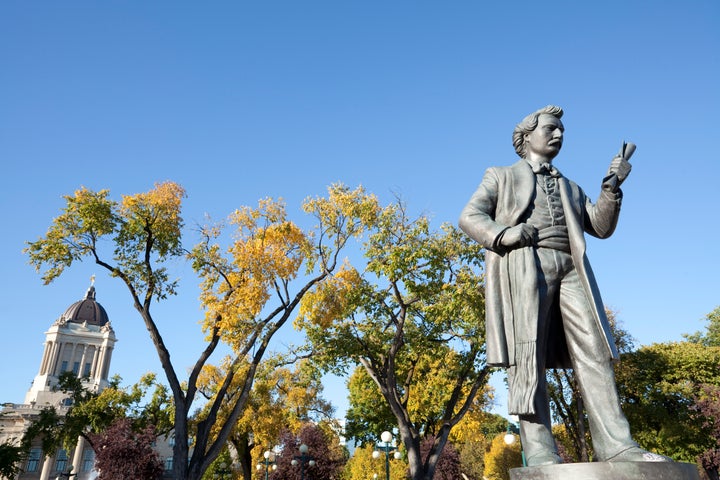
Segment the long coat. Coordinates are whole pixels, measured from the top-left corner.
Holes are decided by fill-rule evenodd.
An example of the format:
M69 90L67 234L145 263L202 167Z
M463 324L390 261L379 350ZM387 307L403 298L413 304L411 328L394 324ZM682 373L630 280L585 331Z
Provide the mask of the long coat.
M510 271L513 278L536 284L538 273L534 263L517 264L514 256L497 243L499 235L508 228L518 224L534 199L536 184L535 175L526 160L522 159L511 166L488 168L480 185L462 212L459 223L462 230L486 248L486 316L487 364L494 366L512 367L516 363L515 322L511 299ZM560 193L568 231L572 259L592 308L597 333L605 338L606 352L594 352L610 360L619 359L598 287L586 255L584 232L599 238L609 237L617 226L622 194L602 190L597 202L593 203L575 183L561 176L558 180ZM571 366L563 333L558 336L552 326L545 358L546 368L566 368ZM551 325L562 325L559 309L554 309L550 319ZM518 250L526 250L529 255L535 255L533 246Z

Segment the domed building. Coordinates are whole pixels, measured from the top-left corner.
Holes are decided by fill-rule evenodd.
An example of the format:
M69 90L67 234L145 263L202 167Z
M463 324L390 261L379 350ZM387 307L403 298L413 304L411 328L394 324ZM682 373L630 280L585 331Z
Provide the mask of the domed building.
M95 288L92 282L84 298L70 305L45 333L45 346L38 373L25 397L25 404L5 404L0 417L0 442L20 438L28 425L46 406L54 406L61 413L67 410L68 395L54 390L62 373L70 371L81 379L85 388L98 393L107 386L110 363L116 339L108 314L101 304L97 302ZM16 479L41 479L70 478L67 473L72 466L72 479L83 480L94 478L97 473L93 471L94 453L81 437L73 453L61 449L53 456L43 458L42 449L38 446L31 449L29 456L22 467L23 472Z
M64 400L64 394L52 391L58 381L59 375L70 370L82 380L86 389L97 392L108 386L108 375L111 358L116 338L107 313L101 304L96 301L95 286L91 285L83 299L70 305L45 333L46 337L45 348L39 371L25 397L25 403L41 406L48 404L55 405Z

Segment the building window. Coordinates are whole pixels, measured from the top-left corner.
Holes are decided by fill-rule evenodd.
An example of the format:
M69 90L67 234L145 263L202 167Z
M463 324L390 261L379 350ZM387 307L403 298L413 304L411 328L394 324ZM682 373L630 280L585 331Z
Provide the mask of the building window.
M168 438L168 443L170 447L174 447L175 445L175 438L174 434Z
M78 374L80 370L80 362L74 362L73 365L73 371L72 369L73 374L78 375Z
M68 362L66 361L62 361L61 366L60 373L63 373L67 371L68 369Z
M172 471L173 469L173 457L167 457L164 462L164 467L165 471Z
M83 377L88 377L90 376L91 368L91 363L86 363L85 366L83 373Z
M81 470L83 472L87 472L92 470L94 465L94 451L90 448L86 448L83 450Z
M60 472L64 472L67 470L68 462L68 458L67 453L65 449L60 449L57 453L56 458L55 471Z
M42 455L42 451L41 448L32 448L29 453L26 468L26 472L37 472L39 469L40 460Z

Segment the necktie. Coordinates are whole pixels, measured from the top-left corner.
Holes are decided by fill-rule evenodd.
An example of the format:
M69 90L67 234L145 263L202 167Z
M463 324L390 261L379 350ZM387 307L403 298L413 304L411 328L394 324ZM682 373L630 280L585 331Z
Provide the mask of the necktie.
M551 164L547 162L541 164L532 166L534 173L539 174L545 174L557 178L561 176L560 172Z

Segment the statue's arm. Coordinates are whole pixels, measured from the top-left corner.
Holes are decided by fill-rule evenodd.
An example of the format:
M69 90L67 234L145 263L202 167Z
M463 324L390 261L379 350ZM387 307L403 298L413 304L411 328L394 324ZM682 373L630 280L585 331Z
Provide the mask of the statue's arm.
M585 201L585 209L584 228L587 233L598 238L606 238L612 235L617 225L619 217L623 194L622 190L618 189L614 192L602 188L597 201L593 204L589 198L583 194Z
M607 174L603 179L601 186L601 191L597 202L593 205L586 196L585 205L585 229L589 234L601 238L607 238L613 233L617 225L623 194L620 186L632 171L632 166L628 161L635 151L635 144L624 142L620 151L611 161Z
M485 174L481 183L462 211L459 221L460 228L473 239L489 250L494 251L502 249L498 243L502 233L510 226L499 224L495 219L499 195L499 180L497 172L491 168Z

